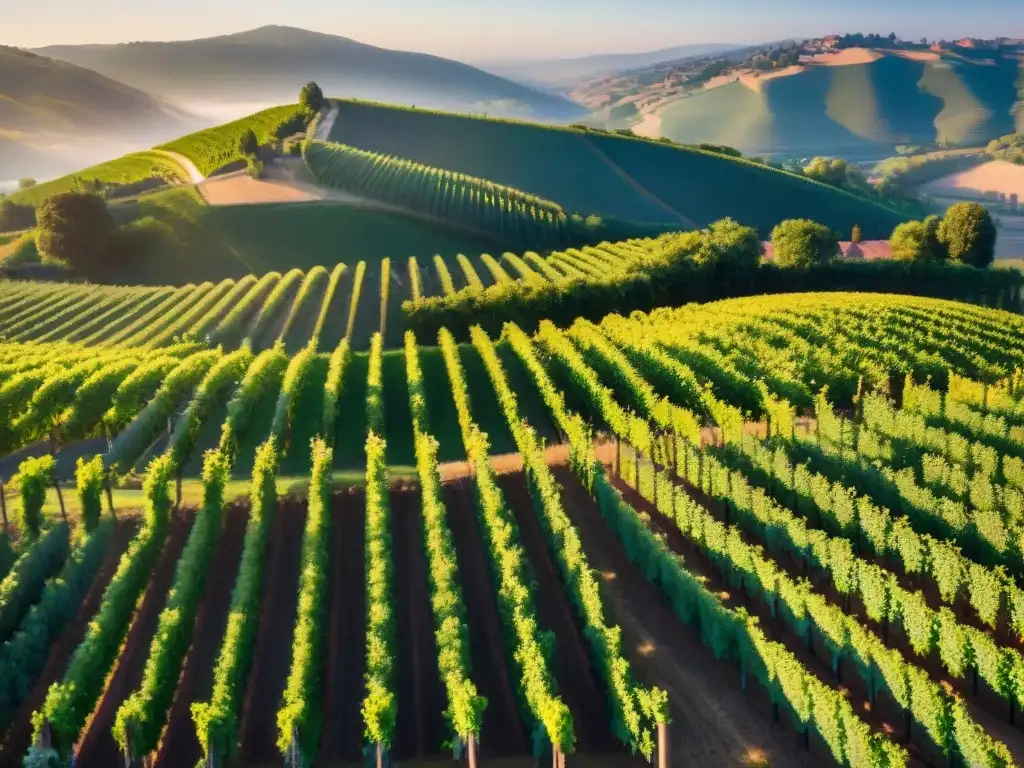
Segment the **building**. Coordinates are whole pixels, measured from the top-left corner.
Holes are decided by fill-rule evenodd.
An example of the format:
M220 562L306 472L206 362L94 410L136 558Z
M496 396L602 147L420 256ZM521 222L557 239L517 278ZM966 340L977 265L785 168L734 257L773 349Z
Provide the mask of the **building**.
M822 48L825 50L834 50L839 46L840 38L838 35L830 35L822 39Z

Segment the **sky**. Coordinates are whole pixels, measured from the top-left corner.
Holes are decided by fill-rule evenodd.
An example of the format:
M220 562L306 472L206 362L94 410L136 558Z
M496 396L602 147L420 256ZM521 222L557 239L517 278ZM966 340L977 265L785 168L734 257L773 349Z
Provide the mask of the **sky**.
M724 0L712 3L705 0L359 0L302 0L298 3L267 0L34 0L29 2L0 0L4 8L0 44L34 47L56 44L111 43L144 40L191 39L236 32L269 24L296 26L344 36L383 47L426 52L475 62L511 58L562 58L613 52L639 52L692 43L751 43L856 31L895 32L904 39L1024 35L1024 0Z

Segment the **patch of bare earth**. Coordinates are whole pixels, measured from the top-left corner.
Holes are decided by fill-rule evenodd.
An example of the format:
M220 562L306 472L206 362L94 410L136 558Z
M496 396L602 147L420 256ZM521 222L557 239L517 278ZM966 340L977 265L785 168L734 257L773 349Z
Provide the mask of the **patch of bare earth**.
M271 179L254 179L244 172L238 172L208 179L196 187L208 205L219 206L254 204L289 203L312 202L323 198L308 190L286 181Z
M1007 195L1015 194L1024 199L1024 166L1018 165L1002 160L994 160L983 164L933 181L919 188L928 194L941 197L942 193L957 192L968 192L980 195L991 192L1001 193Z
M875 50L865 48L855 47L835 52L829 52L801 57L801 63L819 66L846 66L871 63L882 58L883 54Z

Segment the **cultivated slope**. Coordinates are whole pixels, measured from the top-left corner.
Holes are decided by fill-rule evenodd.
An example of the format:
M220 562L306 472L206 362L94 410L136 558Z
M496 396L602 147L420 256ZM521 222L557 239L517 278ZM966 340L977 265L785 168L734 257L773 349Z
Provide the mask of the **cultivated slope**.
M887 237L901 218L888 209L829 187L754 164L696 150L673 147L658 143L518 122L491 120L356 102L343 102L330 139L335 141L495 181L559 203L566 209L634 221L665 222L701 227L728 215L767 234L776 223L788 218L812 218L845 232L858 222L871 237Z
M313 77L331 95L382 99L414 104L467 108L472 106L554 119L570 119L584 110L560 97L546 95L467 65L430 55L396 51L366 45L350 39L288 27L271 26L237 34L189 41L132 43L115 45L55 46L39 50L43 53L107 74L121 76L131 85L180 100L229 98L233 101L281 101L293 99L300 85Z
M1019 61L1009 58L973 61L962 57L944 56L926 60L884 54L873 61L836 66L810 65L786 77L746 78L672 102L659 109L660 135L682 142L727 142L749 154L803 157L822 154L871 159L890 153L896 144L948 142L954 144L975 144L1015 131L1014 107L1018 100Z

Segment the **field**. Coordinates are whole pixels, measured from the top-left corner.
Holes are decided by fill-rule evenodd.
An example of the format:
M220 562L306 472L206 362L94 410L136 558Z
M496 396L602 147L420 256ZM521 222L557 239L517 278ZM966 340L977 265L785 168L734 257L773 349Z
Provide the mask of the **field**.
M302 131L305 127L306 117L298 105L271 108L234 122L197 132L159 146L158 149L180 154L192 161L205 177L225 167L242 159L239 144L240 139L247 131L252 130L261 146L275 141L289 134Z
M474 257L489 250L500 249L492 238L453 229L396 212L324 201L280 204L208 205L194 187L159 192L113 205L110 210L117 220L129 225L129 237L134 237L136 258L109 275L101 268L82 276L93 281L148 284L182 284L189 281L218 280L293 268L307 269L317 265L331 265L339 261L378 261L387 256L397 259L420 253L424 259L436 253L450 258L461 252Z
M669 749L673 764L805 766L1022 765L1024 749L1019 717L1024 563L1017 543L1024 507L1024 320L1018 315L940 300L873 294L818 293L755 297L541 328L532 336L509 324L499 341L475 329L469 343L407 335L390 344L376 332L360 353L338 338L329 344L208 350L196 343L107 348L71 343L0 343L0 453L15 455L50 433L59 442L56 467L45 457L0 466L12 536L0 538L0 767L17 766L33 742L81 765L111 765L123 759L163 766L276 764L289 755L309 765L338 765L377 753L400 762L450 760L453 748L524 765L565 754L569 765L639 766ZM300 306L339 287L346 270L289 279ZM6 328L35 298L2 292L0 322ZM186 304L169 289L119 289L128 300ZM106 510L107 467L121 504L132 487L141 509ZM267 328L304 326L293 307L286 320L258 319ZM201 475L177 504L176 477ZM65 453L84 458L72 479ZM63 522L54 477L71 513Z
M660 135L685 143L709 142L727 143L751 155L804 158L820 155L836 155L863 162L889 156L896 144L948 142L959 145L975 144L1014 131L1013 106L1016 102L1017 61L1007 58L991 66L946 56L938 60L922 60L899 55L886 55L836 66L808 65L788 76L731 83L668 103L657 111Z
M1016 195L1020 198L1024 198L1024 167L1001 160L994 160L970 169L934 180L922 186L921 191L936 197L957 197L990 198L992 193L1000 194L1005 196Z
M159 185L187 181L187 176L179 164L167 156L157 152L147 151L132 154L54 180L38 184L28 189L16 192L8 196L11 201L38 207L48 198L60 193L76 189L79 180L85 183L100 183L112 187L130 187L142 191L148 184Z
M702 203L704 194L729 201L728 215L767 232L782 219L808 214L809 203L822 222L846 230L858 221L866 228L876 228L878 236L887 236L901 217L884 207L764 167L690 149L580 131L343 101L330 140L362 149L497 182L558 203L568 212L616 217L623 220L677 222L689 227L704 227L717 217L710 214L723 210L721 202ZM500 154L490 150L497 144L505 148ZM722 175L731 180L727 185L719 182Z

